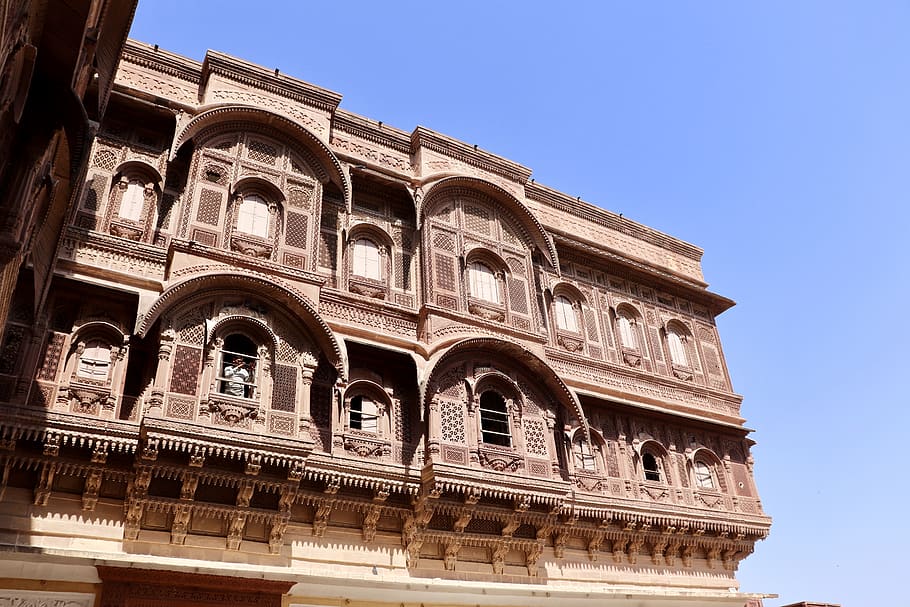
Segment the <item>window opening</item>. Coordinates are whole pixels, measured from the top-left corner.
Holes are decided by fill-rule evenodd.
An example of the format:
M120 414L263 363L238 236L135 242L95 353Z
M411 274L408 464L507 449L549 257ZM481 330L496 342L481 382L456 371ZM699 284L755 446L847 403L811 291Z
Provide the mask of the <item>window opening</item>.
M636 336L632 321L626 315L618 315L618 321L620 332L620 338L623 346L627 348L634 349L638 348Z
M695 466L695 475L697 487L704 489L715 489L715 486L710 466L706 463L702 461L696 461Z
M659 466L657 460L653 454L649 453L645 453L642 457L642 462L644 470L645 479L651 481L661 481Z
M242 398L255 398L256 386L255 382L258 359L255 344L243 335L233 334L226 338L221 352L222 360L219 392L226 395Z
M122 197L118 214L120 218L136 222L141 221L144 204L144 187L139 181L130 181Z
M674 330L670 330L667 334L667 338L670 352L671 360L675 365L685 366L688 364L687 357L682 337Z
M359 395L353 397L350 402L349 423L349 428L374 433L378 431L378 421L379 417L377 405L372 399Z
M554 301L557 328L573 332L578 332L578 325L574 307L569 299L563 296L557 296Z
M500 302L499 291L495 273L487 266L478 262L472 262L469 267L469 278L471 295L475 297L489 302L499 304Z
M356 240L354 244L352 273L355 275L376 280L381 280L382 276L381 271L381 265L379 249L373 241L362 238Z
M591 446L586 439L582 438L575 441L574 446L575 464L576 468L588 471L595 471L596 469L595 457L591 448Z
M86 343L78 363L77 375L88 379L103 380L107 379L109 372L111 360L111 352L109 344L101 340L95 339Z
M482 442L507 447L511 447L511 438L509 430L509 416L506 403L502 396L492 391L487 391L480 396L480 410Z
M265 239L268 235L269 221L269 210L268 205L261 197L254 195L249 195L244 197L239 208L237 224L237 231Z

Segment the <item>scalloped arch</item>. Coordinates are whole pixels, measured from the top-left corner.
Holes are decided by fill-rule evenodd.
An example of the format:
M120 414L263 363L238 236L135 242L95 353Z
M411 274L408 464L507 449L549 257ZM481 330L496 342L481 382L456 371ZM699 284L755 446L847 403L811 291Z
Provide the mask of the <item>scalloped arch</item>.
M460 187L476 191L491 197L497 201L505 203L521 223L521 229L525 232L525 236L540 249L544 256L557 273L559 273L558 255L552 239L539 221L528 208L528 207L510 192L495 184L475 177L461 176L453 176L441 179L430 186L418 208L418 218L421 223L426 210L431 208L438 198L451 188Z
M524 346L492 337L480 337L466 339L456 343L446 350L436 352L429 360L420 383L421 402L425 408L429 395L427 389L437 369L441 369L448 359L460 354L478 350L483 352L488 356L492 352L502 355L528 371L548 388L555 399L571 413L583 428L586 435L590 438L588 423L580 403L576 396L548 364Z
M307 128L288 117L256 107L232 104L209 107L196 116L183 127L176 136L171 150L170 159L174 158L179 150L189 141L198 137L210 128L229 122L244 123L271 127L288 136L293 140L302 143L322 165L332 168L326 174L342 191L347 209L351 209L351 187L349 179L338 159L327 145Z
M248 293L283 307L291 316L301 319L321 351L326 354L329 361L336 369L343 380L347 379L345 350L310 301L287 286L277 283L271 278L228 271L191 276L167 287L150 308L140 323L137 333L140 337L146 337L149 331L162 314L191 298L198 297L210 297L222 294Z
M359 238L365 238L377 241L389 249L393 249L395 245L393 239L382 227L363 221L352 224L348 232L346 242L350 243Z
M694 464L695 461L701 459L709 461L714 465L723 465L723 461L712 449L702 446L700 446L686 456L690 464Z
M284 203L286 200L285 194L274 184L267 180L255 175L249 175L239 178L231 187L231 194L236 195L239 193L247 191L256 192L267 194L266 198L271 199L277 202Z
M549 288L552 297L554 298L562 294L569 294L571 295L570 299L574 299L584 304L591 305L588 299L580 289L572 283L565 281L558 280L553 282Z
M76 344L79 340L83 339L87 336L98 335L103 335L120 340L116 345L122 345L128 341L128 337L122 328L110 322L103 320L89 320L75 329L71 341L72 344Z
M129 159L119 164L114 171L114 175L122 174L127 172L144 174L148 177L150 177L157 187L162 190L164 186L164 181L157 167L141 159Z

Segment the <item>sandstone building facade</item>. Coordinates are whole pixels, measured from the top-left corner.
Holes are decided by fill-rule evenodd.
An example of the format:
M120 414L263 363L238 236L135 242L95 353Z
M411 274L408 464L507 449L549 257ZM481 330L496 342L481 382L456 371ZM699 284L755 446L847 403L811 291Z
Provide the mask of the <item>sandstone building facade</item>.
M68 205L43 294L35 289L42 265L24 267L11 300L0 355L0 569L0 597L22 596L90 607L237 604L276 605L572 605L744 605L750 597L737 591L736 568L770 529L753 481L749 434L727 371L714 319L733 302L706 289L698 248L531 181L530 169L423 127L406 132L342 110L338 94L214 51L201 63L132 40L125 45L106 112L89 144L85 173Z

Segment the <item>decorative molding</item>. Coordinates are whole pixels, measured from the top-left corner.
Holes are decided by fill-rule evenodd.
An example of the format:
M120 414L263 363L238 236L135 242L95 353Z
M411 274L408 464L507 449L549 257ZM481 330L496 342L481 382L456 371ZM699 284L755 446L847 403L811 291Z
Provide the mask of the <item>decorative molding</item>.
M201 70L201 84L204 88L212 74L219 75L254 89L262 90L278 96L287 98L311 107L330 113L336 110L342 98L341 95L328 90L279 73L278 70L271 70L216 51L209 50L206 54Z
M423 148L433 151L458 161L520 184L526 184L531 174L531 169L509 160L482 150L442 134L423 127L418 126L411 134L411 150L412 154Z

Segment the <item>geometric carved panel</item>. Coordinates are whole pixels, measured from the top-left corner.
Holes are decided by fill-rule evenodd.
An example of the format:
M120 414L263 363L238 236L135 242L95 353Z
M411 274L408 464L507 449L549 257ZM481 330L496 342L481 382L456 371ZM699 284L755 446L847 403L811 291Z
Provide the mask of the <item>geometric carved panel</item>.
M200 373L201 353L201 349L194 348L182 345L177 345L175 349L175 353L171 380L170 391L190 395L196 395L198 380Z
M442 431L442 440L449 442L461 443L465 443L464 408L461 403L456 401L441 400L440 412Z

